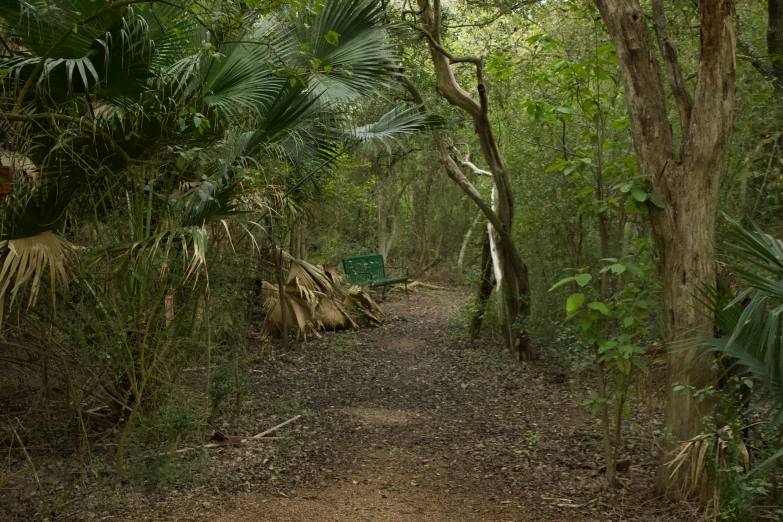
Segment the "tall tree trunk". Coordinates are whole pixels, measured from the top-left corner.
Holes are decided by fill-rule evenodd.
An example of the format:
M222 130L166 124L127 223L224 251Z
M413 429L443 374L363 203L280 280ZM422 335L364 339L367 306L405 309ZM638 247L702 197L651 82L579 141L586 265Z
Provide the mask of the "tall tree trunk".
M459 107L471 116L483 155L497 191L497 202L494 209L489 207L472 185L458 169L444 142L440 139L441 158L449 174L478 205L487 217L497 236L498 261L495 269L503 276L498 282L498 291L502 293L504 303L502 321L508 327L504 327L504 339L507 346L520 360L530 360L531 354L528 337L524 329L529 315L529 293L528 272L511 237L514 211L510 177L503 158L495 141L488 115L488 100L483 77L483 60L473 56L454 56L444 48L441 36L441 0L418 0L420 29L427 39L440 93L448 102ZM472 63L475 67L479 99L474 98L458 84L451 66L456 63Z
M718 188L735 103L736 49L736 19L732 0L704 0L700 1L701 23L701 44L697 85L693 96L687 91L675 49L668 37L663 0L653 0L653 21L670 88L677 106L683 138L678 152L676 148L666 106L666 97L652 35L638 0L594 0L613 40L622 74L636 153L641 173L651 181L654 194L662 198L665 208L660 208L650 200L648 206L654 236L660 257L660 271L663 282L667 340L671 342L711 334L712 328L697 299L697 288L702 283L714 283L714 250ZM667 350L666 426L675 439L686 440L700 433L703 413L711 406L704 402L697 404L691 396L673 390L674 381L698 390L716 382L710 357L697 348ZM666 469L659 474L659 487L675 495Z

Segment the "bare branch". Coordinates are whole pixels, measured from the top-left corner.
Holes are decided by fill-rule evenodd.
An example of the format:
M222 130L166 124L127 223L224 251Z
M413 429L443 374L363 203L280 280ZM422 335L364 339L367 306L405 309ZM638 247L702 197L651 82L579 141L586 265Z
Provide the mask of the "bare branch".
M440 43L425 29L419 26L414 25L413 27L424 35L428 40L430 45L447 58L448 58L450 64L463 63L473 63L477 68L477 75L480 84L483 80L483 61L481 58L474 56L457 56L451 53Z
M460 86L455 77L452 67L453 63L469 62L475 64L477 68L477 78L481 79L483 64L480 59L473 57L457 57L445 49L440 35L439 14L440 2L435 2L433 6L426 0L419 0L419 7L423 10L420 19L423 27L417 29L427 38L440 92L448 102L466 111L474 118L479 117L482 113L482 103L474 98Z
M689 92L688 92L676 51L669 37L666 17L662 0L652 0L652 17L659 48L663 57L670 86L678 107L682 131L684 136L689 126L693 102Z
M433 136L440 153L441 161L446 169L447 174L476 204L498 234L500 240L513 258L513 268L519 277L522 271L527 271L526 267L514 245L508 229L504 226L498 215L471 182L466 177L449 153L449 149L443 136L438 131L433 131ZM425 111L424 100L416 87L411 80L402 74L398 76L399 80L406 88L416 104L420 106L420 111ZM492 172L480 171L494 177Z
M470 168L475 174L483 176L487 176L492 177L492 173L488 171L480 169L474 164L468 160L464 160L457 158L457 161L463 166Z
M759 73L768 81L772 84L777 92L783 91L783 78L778 78L776 75L772 65L767 61L763 57L756 47L742 37L738 37L737 42L738 49L744 54L737 57L748 60Z

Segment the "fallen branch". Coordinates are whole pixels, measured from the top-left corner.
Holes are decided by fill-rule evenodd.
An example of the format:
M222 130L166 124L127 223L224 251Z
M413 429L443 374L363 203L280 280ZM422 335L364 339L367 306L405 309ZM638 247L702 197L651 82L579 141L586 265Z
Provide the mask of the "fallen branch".
M204 448L210 449L215 448L242 444L250 440L280 440L285 437L266 437L249 439L245 438L228 436L226 440L218 442L205 444ZM196 449L194 448L187 448L190 449ZM182 450L178 450L181 452Z
M298 415L290 419L254 436L245 438L233 436L228 436L222 441L205 444L202 448L209 449L243 444L250 441L267 440L279 440L284 437L267 437L265 436L299 419L302 415ZM197 447L190 447L177 450L176 453L182 453L200 449Z
M420 287L435 290L449 290L445 287L439 286L419 281L414 281L408 285L409 290L411 288Z
M285 426L299 419L302 415L298 415L282 423L267 430L252 437L247 440L255 440L260 439L284 426Z

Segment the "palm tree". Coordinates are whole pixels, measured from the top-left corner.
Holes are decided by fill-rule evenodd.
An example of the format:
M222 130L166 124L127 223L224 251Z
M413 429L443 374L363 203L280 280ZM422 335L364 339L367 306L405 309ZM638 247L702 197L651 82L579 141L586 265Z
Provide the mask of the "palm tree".
M760 383L762 396L779 414L783 409L783 334L781 319L783 312L783 242L765 233L755 224L746 229L733 219L727 219L726 235L730 249L736 260L733 272L746 288L735 296L729 285L725 283L715 286L704 286L701 292L703 301L714 315L716 327L722 332L723 336L702 340L708 348L728 356L730 360L756 382Z
M53 295L65 276L66 249L56 232L69 210L88 192L94 205L97 192L104 208L117 204L115 190L139 190L167 203L179 217L171 221L172 229L134 237L130 243L103 247L108 252L172 251L156 247L175 243L192 252L189 274L202 265L207 242L205 224L247 215L231 206L259 185L246 178L272 168L284 172L277 180L294 188L326 169L351 142L389 138L432 125L432 119L412 109L394 109L373 124L347 129L349 108L366 96L380 93L395 73L394 49L381 20L383 12L380 0L330 0L324 4L313 2L272 11L247 7L204 13L184 2L52 0L43 4L17 0L0 5L0 31L3 36L3 92L0 101L0 126L6 145L15 156L29 158L37 167L36 179L16 179L17 188L5 203L0 234L0 302L10 286L13 294L29 282L31 304L47 271ZM152 184L171 186L196 180L202 183L175 202L152 189Z

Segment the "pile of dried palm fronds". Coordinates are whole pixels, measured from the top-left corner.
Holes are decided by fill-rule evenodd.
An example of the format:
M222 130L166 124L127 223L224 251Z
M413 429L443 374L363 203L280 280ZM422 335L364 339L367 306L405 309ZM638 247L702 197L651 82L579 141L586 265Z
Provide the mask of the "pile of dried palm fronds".
M710 480L709 473L708 459L714 459L714 469L724 469L738 465L747 472L749 467L749 453L743 441L736 438L730 426L726 426L713 432L701 434L684 442L679 453L667 464L669 468L674 468L669 479L674 478L680 471L684 474L680 477L683 490L683 497L690 497L698 490L701 504L706 505L711 495L715 514L719 513L720 507L720 495L716 484ZM736 457L739 462L729 462L732 445L736 445ZM689 462L689 466L684 465Z
M282 331L283 315L287 326L295 328L300 339L306 340L309 335L320 337L318 332L328 329L357 328L362 324L382 325L381 310L368 294L359 287L348 288L337 271L336 265L325 265L315 266L303 260L295 259L283 251L281 267L288 272L283 289L285 305L285 315L280 305L280 294L278 285L266 281L262 282L265 318L262 336L264 338Z

